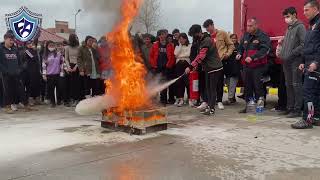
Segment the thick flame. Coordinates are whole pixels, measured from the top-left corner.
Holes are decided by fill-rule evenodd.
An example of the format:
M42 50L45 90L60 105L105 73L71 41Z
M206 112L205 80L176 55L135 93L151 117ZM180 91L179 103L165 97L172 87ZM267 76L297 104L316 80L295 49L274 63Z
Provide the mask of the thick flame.
M148 104L148 99L146 91L146 83L144 78L146 74L146 71L143 64L139 63L142 62L141 57L135 54L131 39L128 30L133 20L137 16L139 9L140 5L142 4L142 0L123 0L122 3L121 12L122 18L119 24L114 28L112 32L107 35L108 39L112 44L111 51L111 63L115 73L113 81L110 84L110 81L106 82L109 86L111 92L106 92L109 94L113 94L117 99L118 104L117 109L118 112L130 111L131 110L136 110L145 106Z

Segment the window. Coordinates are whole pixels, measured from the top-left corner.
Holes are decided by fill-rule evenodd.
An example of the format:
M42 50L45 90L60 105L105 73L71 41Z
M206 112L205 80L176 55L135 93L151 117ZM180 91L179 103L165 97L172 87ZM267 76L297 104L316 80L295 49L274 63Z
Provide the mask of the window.
M61 28L60 33L64 33L64 29L62 29Z

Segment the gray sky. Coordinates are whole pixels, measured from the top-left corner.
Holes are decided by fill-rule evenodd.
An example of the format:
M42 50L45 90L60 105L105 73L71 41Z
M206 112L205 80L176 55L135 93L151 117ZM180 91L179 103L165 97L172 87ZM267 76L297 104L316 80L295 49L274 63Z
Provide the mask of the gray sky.
M112 27L117 20L118 14L118 5L120 0L56 0L52 1L42 0L1 0L0 5L1 18L0 21L0 38L1 40L6 29L5 20L5 14L14 12L22 6L27 6L31 11L43 14L43 23L42 27L46 28L53 27L55 20L60 20L69 21L70 27L74 28L74 15L77 9L81 9L83 10L78 17L77 30L81 39L88 35L99 37L112 29ZM160 28L165 28L171 31L175 28L178 28L185 33L192 24L202 24L205 19L212 18L217 26L227 31L232 31L233 19L233 0L226 0L222 1L214 0L161 0L161 17L159 20Z

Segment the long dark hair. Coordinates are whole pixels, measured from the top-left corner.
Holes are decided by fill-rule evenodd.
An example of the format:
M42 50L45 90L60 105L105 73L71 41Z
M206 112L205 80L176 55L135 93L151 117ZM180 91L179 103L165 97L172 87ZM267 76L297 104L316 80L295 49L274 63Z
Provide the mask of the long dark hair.
M69 43L70 47L78 47L79 46L79 42L78 38L76 34L70 34L69 39Z
M50 52L48 48L50 44L54 44L54 42L52 41L48 41L45 48L44 55L43 57L45 57L43 58L47 60L49 54L52 53L54 54L54 57L57 57L57 50L56 50L52 52Z
M183 37L181 38L186 39L186 45L187 47L190 43L188 36L186 33L181 33L179 36L179 38Z

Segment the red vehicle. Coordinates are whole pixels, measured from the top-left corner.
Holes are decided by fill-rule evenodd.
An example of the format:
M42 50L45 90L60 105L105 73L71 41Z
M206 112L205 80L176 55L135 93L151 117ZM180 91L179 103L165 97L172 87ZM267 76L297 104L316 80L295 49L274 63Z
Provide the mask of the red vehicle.
M287 26L282 15L283 10L291 6L296 8L298 12L298 18L304 21L307 25L307 21L303 14L303 8L305 0L270 0L266 1L256 0L234 0L234 33L238 34L241 37L246 30L246 22L248 18L256 17L258 19L261 29L269 35L273 39L280 36L283 36L286 30Z
M308 22L307 19L304 17L303 10L305 0L270 0L266 1L258 0L234 0L234 32L241 38L246 30L246 25L247 19L254 17L258 19L259 23L260 29L267 33L271 38L272 42L273 52L275 52L276 47L280 38L285 35L287 27L282 14L283 10L289 7L295 7L298 12L298 19L303 21L307 26ZM271 76L271 81L269 85L275 87L279 86L279 74L281 71L281 66L277 66L277 64L281 64L281 60L275 57L274 53L269 57L268 61L275 66L271 65L269 68L268 74Z

